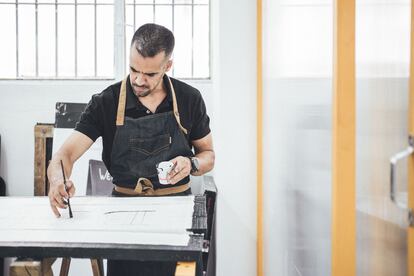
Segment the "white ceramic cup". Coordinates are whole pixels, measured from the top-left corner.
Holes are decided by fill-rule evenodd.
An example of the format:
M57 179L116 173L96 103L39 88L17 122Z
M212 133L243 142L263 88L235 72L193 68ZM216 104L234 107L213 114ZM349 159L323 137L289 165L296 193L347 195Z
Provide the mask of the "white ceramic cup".
M156 166L158 174L158 176L160 184L167 185L171 183L167 180L167 176L169 172L173 169L174 165L174 163L170 161L165 161L158 163Z

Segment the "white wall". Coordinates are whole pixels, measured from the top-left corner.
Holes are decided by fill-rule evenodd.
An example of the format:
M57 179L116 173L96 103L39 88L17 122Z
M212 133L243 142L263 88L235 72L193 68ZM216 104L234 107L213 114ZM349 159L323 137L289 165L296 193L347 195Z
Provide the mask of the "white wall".
M218 208L218 239L217 243L218 251L218 275L256 275L256 71L256 1L247 0L233 1L217 0L219 19L212 19L217 26L218 47L219 53L215 57L215 66L213 72L217 82L214 88L214 113L218 128L215 135L217 157L215 171L215 179L219 189Z
M217 231L218 257L218 275L255 275L256 271L256 138L256 23L256 10L255 1L244 0L237 2L237 7L231 0L212 0L212 81L188 82L201 90L205 99L211 118L217 158L214 175L219 190ZM54 123L54 106L57 101L78 102L88 102L92 94L97 93L114 81L0 81L0 133L2 137L0 173L7 183L7 193L14 196L33 195L34 126L37 122Z

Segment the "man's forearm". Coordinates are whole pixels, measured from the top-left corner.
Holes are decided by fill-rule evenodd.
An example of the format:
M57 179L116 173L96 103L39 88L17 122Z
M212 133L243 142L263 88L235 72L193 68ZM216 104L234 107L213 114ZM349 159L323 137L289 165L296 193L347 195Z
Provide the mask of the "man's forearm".
M199 170L196 172L191 175L198 176L202 175L212 170L214 166L215 159L215 155L214 151L210 150L206 151L204 151L196 154L195 157L198 159L199 163Z
M73 162L72 161L68 155L62 152L59 151L53 155L52 159L49 164L47 171L49 181L51 185L62 183L63 183L63 177L62 170L60 162L62 159L63 165L64 163L65 174L68 179L70 177L73 166Z

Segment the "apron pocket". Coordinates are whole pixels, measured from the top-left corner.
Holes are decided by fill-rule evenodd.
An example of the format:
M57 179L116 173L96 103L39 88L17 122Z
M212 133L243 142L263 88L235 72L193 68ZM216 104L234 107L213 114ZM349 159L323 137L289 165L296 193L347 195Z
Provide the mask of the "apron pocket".
M139 152L147 156L157 155L159 153L163 151L168 149L171 143L171 138L169 134L165 134L161 135L149 138L131 137L129 140L129 148L133 151Z

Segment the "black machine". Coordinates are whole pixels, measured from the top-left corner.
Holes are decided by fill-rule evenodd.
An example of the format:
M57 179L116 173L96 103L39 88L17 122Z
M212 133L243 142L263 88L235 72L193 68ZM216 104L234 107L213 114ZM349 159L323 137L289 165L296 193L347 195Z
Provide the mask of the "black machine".
M0 196L5 196L6 188L5 181L0 176ZM0 259L0 276L3 276L4 268L4 261L1 257ZM1 134L0 136L0 165L1 163Z
M5 196L6 189L5 182L1 176L0 177L0 196ZM1 163L1 134L0 136L0 165ZM2 275L1 273L0 275Z

